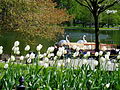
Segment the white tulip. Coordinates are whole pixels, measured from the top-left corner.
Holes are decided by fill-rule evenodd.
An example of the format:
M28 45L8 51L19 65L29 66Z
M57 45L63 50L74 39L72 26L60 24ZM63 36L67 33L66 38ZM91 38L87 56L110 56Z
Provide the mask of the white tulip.
M13 50L16 51L14 52L19 51L19 47L13 47Z
M15 58L12 54L10 58L11 61L15 61Z
M83 59L83 64L87 64L88 63L87 59Z
M65 47L61 47L63 51L64 49L65 51Z
M38 58L42 59L40 58L43 58L43 56L44 55L40 54L39 53Z
M69 58L65 60L67 61L66 62L70 63L71 59Z
M13 52L16 46L13 46L12 49Z
M19 41L15 41L14 44L14 46L17 46L21 43Z
M40 51L43 46L40 44L36 47L37 52L38 51Z
M99 51L99 55L102 56L103 55L103 51Z
M14 55L15 54L19 55L20 53L20 51L14 51Z
M107 85L106 83L106 88L109 88L110 87L110 83L108 83Z
M51 53L49 54L51 58L52 57L54 56L54 53Z
M120 55L120 50L118 54Z
M57 51L57 56L61 57L62 56L62 52L61 51Z
M92 83L92 80L89 80L90 83Z
M79 54L79 52L75 52L73 55L73 57L77 57Z
M95 61L93 62L96 67L98 65L98 61Z
M51 56L50 52L47 57L50 58Z
M119 66L119 64L115 64L115 67L118 68Z
M53 52L55 48L53 47L49 47L47 50L48 53Z
M9 57L7 61L9 64L10 59Z
M25 58L29 58L30 55L28 54L26 54Z
M61 47L59 47L58 51L62 52L63 50L63 48Z
M7 64L5 64L4 67L4 69L7 69L9 65Z
M103 57L101 57L100 60L101 62L105 62L105 58Z
M16 54L19 55L20 53L20 51L17 51Z
M108 53L106 54L110 56L110 52L106 52Z
M0 46L0 50L4 49L3 48L3 46Z
M109 55L106 54L105 57L106 60L109 60Z
M57 60L58 57L56 56L55 55L54 60Z
M43 60L46 62L50 61L49 60L46 56Z
M95 52L95 53L96 58L99 54L98 52Z
M43 57L46 57L47 53L45 53L44 52Z
M82 57L87 58L89 56L86 54Z
M30 59L34 59L35 58L35 54L32 52L29 56Z
M109 62L108 60L107 65L111 65L112 64L110 60Z
M27 60L27 63L31 63L32 61L29 57Z
M3 52L2 48L1 50L0 48L0 54L4 53Z
M25 48L25 51L29 51L30 50L30 46L28 44Z
M48 63L44 63L44 67L46 68L50 65Z
M89 51L86 53L88 57L89 55L90 57L90 52Z
M24 60L24 56L20 56L20 60Z
M120 51L118 50L120 49L116 49L116 52Z
M58 67L62 67L60 66L63 64L59 63L57 65Z
M67 54L67 50L64 50L64 54Z
M120 59L120 55L119 56L118 54L117 59Z

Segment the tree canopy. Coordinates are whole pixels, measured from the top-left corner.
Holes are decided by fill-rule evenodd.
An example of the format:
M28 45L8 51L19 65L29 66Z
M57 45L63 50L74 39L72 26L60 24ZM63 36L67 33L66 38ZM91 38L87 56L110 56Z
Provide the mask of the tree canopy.
M58 25L61 24L63 22L70 20L71 16L70 16L67 14L65 9L54 8L56 7L56 3L52 3L54 2L51 0L0 0L0 29L3 31L8 31L12 30L15 31L22 32L22 34L26 34L27 36L32 37L37 36L51 39L55 39L58 34L63 33L63 29Z

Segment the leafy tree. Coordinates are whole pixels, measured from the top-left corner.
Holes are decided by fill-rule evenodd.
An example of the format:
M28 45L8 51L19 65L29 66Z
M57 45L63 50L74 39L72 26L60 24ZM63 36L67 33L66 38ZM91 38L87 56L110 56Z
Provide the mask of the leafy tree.
M70 16L67 14L65 9L54 8L56 7L56 3L52 3L54 2L51 0L0 0L0 27L1 31L11 31L11 30L15 31L20 32L28 38L33 38L30 40L31 39L26 39L31 41L32 41L32 39L37 37L41 37L51 39L55 39L57 35L61 34L63 33L63 29L58 25L62 23L62 22L70 20L71 16Z
M120 23L120 14L119 9L120 3L117 3L116 5L110 8L101 14L100 19L100 23L104 25L107 24L107 25L109 29L110 24L113 28L115 24L115 26L120 24L119 21ZM112 12L107 14L107 12L108 10L113 11L118 11L114 13Z
M68 13L74 17L71 21L71 25L73 25L78 22L78 23L82 24L83 27L86 26L86 25L89 21L89 24L92 20L92 19L91 15L89 10L86 10L86 8L81 6L74 0L55 0L53 1L57 2L58 5L56 6L59 8L66 8ZM90 16L91 18L89 18Z
M99 51L99 15L103 12L109 8L113 6L120 1L118 0L74 0L77 2L82 6L86 7L92 14L94 18L95 24L95 37L96 49L94 50Z

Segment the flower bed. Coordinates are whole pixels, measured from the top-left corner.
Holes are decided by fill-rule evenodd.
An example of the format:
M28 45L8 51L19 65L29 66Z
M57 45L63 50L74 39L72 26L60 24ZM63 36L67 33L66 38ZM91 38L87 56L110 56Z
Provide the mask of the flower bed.
M120 54L118 50L117 51L116 56L112 57L110 52L103 51L97 52L96 51L94 55L89 52L81 52L80 48L76 47L75 46L68 49L69 48L63 47L59 47L59 48L55 46L53 47L49 47L45 54L41 54L40 51L43 46L40 43L36 48L37 53L32 52L28 52L30 51L30 47L28 44L25 48L26 55L19 55L21 54L19 48L19 46L20 42L16 41L12 49L13 53L8 60L4 63L0 63L1 72L0 83L0 89L7 89L11 90L16 88L16 87L19 83L19 78L24 75L25 79L24 86L28 89L36 90L37 89L61 89L59 90L68 89L78 89L76 90L85 89L113 89L111 88L119 89L120 85L119 80L120 80L119 75L120 74L119 65ZM0 46L0 54L4 53L3 52L3 48L4 47ZM95 58L99 56L99 63ZM112 66L113 66L112 71L108 68ZM100 68L96 68L97 65L100 64Z

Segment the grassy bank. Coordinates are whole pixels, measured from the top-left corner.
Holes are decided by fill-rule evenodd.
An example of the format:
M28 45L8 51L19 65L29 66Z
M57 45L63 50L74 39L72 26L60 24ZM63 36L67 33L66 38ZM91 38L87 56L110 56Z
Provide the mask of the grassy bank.
M68 27L64 27L64 29L69 30L94 30L94 27L80 27L76 26L70 27L72 26ZM107 28L98 28L101 30L119 30L119 28L109 28L105 27Z
M4 47L4 53L9 54L11 53L12 49L13 46L15 41L20 41L20 49L23 54L24 47L28 44L27 40L25 40L25 36L20 36L22 35L18 32L1 32L0 35L0 45ZM35 38L35 40L36 42L32 44L30 44L31 48L31 51L35 51L37 45L40 44L44 45L44 48L40 51L42 52L46 51L46 50L49 46L54 45L54 42L50 40L39 37Z

